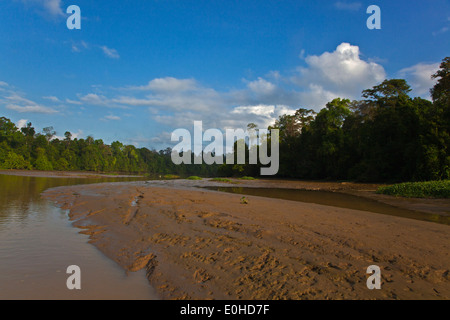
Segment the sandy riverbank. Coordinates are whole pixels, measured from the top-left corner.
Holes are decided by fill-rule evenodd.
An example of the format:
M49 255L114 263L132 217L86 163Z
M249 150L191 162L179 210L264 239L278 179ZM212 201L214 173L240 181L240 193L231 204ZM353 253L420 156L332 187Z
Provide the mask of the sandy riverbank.
M150 282L158 292L162 299L450 299L450 226L353 210L289 201L248 196L248 204L241 204L241 196L194 189L195 181L155 181L148 183L140 182L118 183L63 187L46 191L44 195L69 211L76 227L83 228L82 232L90 235L91 242L105 254L130 272L145 268ZM372 264L379 265L382 273L382 290L371 291L366 288L366 268Z

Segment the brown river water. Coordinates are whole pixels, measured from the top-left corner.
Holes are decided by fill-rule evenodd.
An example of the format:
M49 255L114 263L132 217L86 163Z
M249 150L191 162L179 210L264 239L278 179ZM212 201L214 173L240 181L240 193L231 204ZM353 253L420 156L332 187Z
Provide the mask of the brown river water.
M342 208L357 210L400 217L417 220L433 222L448 225L450 225L450 215L445 215L434 214L406 209L397 207L374 200L354 195L337 192L325 191L317 191L297 189L263 188L233 187L207 187L206 189L237 194L281 199L308 203L312 203Z
M144 270L128 274L114 262L104 256L101 252L88 242L88 235L79 234L79 229L72 227L66 212L40 196L41 192L52 187L80 184L131 180L122 178L89 179L67 178L49 178L0 175L0 300L18 299L22 300L49 299L63 300L68 299L121 299L148 300L157 299L156 293L146 280ZM81 272L81 290L68 290L66 283L71 274L65 273L70 265L79 265Z

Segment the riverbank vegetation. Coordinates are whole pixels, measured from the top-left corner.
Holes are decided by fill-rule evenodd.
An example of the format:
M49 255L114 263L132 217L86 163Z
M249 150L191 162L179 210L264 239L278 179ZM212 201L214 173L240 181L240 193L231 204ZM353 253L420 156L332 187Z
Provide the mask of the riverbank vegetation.
M450 57L446 57L434 77L437 84L430 90L432 101L409 97L411 89L404 79L391 79L362 92L363 99L358 101L336 98L317 114L312 110L300 108L292 115L282 115L269 129L280 129L280 167L277 177L314 180L323 179L383 182L441 180L450 179ZM192 176L259 177L261 165L240 164L228 165L185 164L175 165L171 160L171 148L159 151L139 148L116 141L108 145L101 140L89 136L85 139L73 139L70 132L65 132L64 138L55 138L56 134L52 127L45 128L41 133L37 133L31 123L20 129L6 117L0 117L0 169L22 169L144 173L187 177ZM255 124L249 124L249 128L255 128Z
M109 145L105 144L102 140L89 136L85 139L72 139L71 132L65 132L63 139L55 138L56 133L52 127L44 128L42 133L37 133L31 123L20 129L9 119L0 116L0 169L24 169L49 171L53 170L64 171L87 171L109 173L113 172L130 173L142 173L166 175L170 178L182 176L198 175L205 176L212 176L216 174L217 166L209 166L205 164L197 165L175 165L171 160L171 148L159 151L139 148L116 141Z
M317 114L312 110L301 108L294 114L281 116L272 127L280 130L280 168L278 173L280 177L312 180L319 179L385 182L397 182L450 179L450 57L446 57L438 70L433 76L437 81L434 87L430 90L432 101L408 96L412 88L402 79L391 79L362 92L363 99L359 101L336 98ZM223 176L258 176L261 165L250 165L224 165L219 169Z
M377 191L377 193L395 196L399 196L413 198L450 198L450 180L443 180L439 181L415 182L404 183L387 186L380 187Z

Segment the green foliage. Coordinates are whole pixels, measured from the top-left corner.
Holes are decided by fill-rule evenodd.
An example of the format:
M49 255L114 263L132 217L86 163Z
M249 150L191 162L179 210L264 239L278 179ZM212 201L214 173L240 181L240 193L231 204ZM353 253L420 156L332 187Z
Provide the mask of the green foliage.
M219 182L232 183L232 180L225 178L214 178L210 180L212 181Z
M363 100L353 101L337 98L330 102L316 115L310 110L301 107L294 115L283 115L268 129L275 128L280 129L280 141L279 150L280 160L279 177L303 179L322 179L391 182L438 180L450 179L450 56L443 60L440 70L432 77L437 80L435 87L431 90L433 102L420 98L412 98L408 95L412 89L404 79L390 79L362 92ZM247 163L238 165L221 165L218 169L219 176L259 176L261 164L251 165Z
M172 174L167 174L162 177L165 179L179 179L180 177L180 176Z
M248 176L242 176L244 177L240 177L239 179L244 180L258 180L256 178Z
M36 159L35 164L35 169L43 171L49 171L53 170L53 167L50 161L48 160L46 156L40 156Z
M186 179L188 180L202 180L202 178L197 176L191 176Z
M31 169L31 166L29 162L25 160L23 156L21 155L17 155L17 154L13 152L9 152L2 167L5 169Z
M450 198L450 180L442 180L438 181L416 182L410 182L381 187L377 191L377 193L382 194L397 196L409 197L416 198Z
M51 126L44 128L43 133L37 133L30 122L26 127L19 129L8 118L0 117L0 168L11 169L63 170L92 171L99 172L134 173L158 175L171 174L165 177L172 179L181 176L192 176L196 175L207 176L217 176L218 165L189 165L183 164L175 166L171 160L171 148L157 152L143 147L139 149L130 145L125 145L117 141L107 146L102 140L89 136L85 139L72 139L72 134L66 130L63 140L54 139L56 133Z
M294 115L282 115L270 128L280 129L280 160L279 177L303 179L329 179L388 182L443 180L450 179L450 56L443 60L439 70L433 76L437 83L430 91L433 101L409 97L411 89L404 79L390 79L362 92L362 100L354 101L338 98L331 101L318 114L306 108L299 108ZM53 138L56 134L52 127L46 127L41 134L36 132L31 123L19 130L9 119L0 116L0 168L34 168L40 170L79 170L111 172L159 174L166 179L197 176L208 177L214 176L229 177L257 177L260 173L261 163L249 165L248 161L250 152L247 144L234 142L234 164L211 165L201 164L188 164L174 165L171 159L171 148L158 151L126 145L116 141L109 145L92 137L84 139L72 139L71 132L65 132L63 141ZM236 164L238 145L245 151L247 164ZM233 183L229 179L217 178L212 181ZM256 129L256 124L250 123L247 129Z

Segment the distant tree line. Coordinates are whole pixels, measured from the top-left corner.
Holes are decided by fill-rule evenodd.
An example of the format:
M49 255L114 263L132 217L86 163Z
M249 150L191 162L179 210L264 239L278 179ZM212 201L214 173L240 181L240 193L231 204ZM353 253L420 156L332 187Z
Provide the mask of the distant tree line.
M94 139L91 135L84 139L72 139L71 132L65 132L63 140L54 137L56 133L51 126L43 129L42 133L36 133L31 122L19 130L14 123L4 117L0 117L0 169L22 169L72 171L86 171L132 173L161 174L193 175L212 176L216 175L217 166L199 165L173 165L171 158L171 148L159 151L136 147L132 145L125 145L120 142L116 141L109 145L105 144L101 139Z
M391 79L362 92L363 100L355 101L338 98L330 102L317 114L312 110L301 108L293 115L283 115L268 129L280 129L280 162L279 177L302 179L332 179L364 181L412 181L450 179L450 56L443 60L438 71L432 77L438 81L430 91L432 101L408 96L412 88L402 79ZM240 164L206 165L172 164L170 147L160 151L139 148L116 141L109 145L90 136L85 139L72 139L71 132L66 132L62 140L55 138L55 132L52 127L44 128L42 132L37 134L31 123L20 129L6 117L0 117L0 168L7 169L64 170L81 170L85 171L166 174L210 176L259 176L261 165ZM255 124L249 124L249 129L256 129Z
M411 98L408 94L412 90L404 79L387 80L371 89L363 90L361 101L354 101L338 98L330 102L317 114L312 110L299 108L294 115L282 115L272 127L280 130L280 164L279 177L303 179L335 179L365 181L416 181L450 179L450 57L446 57L442 62L438 71L432 77L438 81L430 91L433 102L420 98ZM250 165L222 165L219 169L219 173L226 176L237 175L258 176L260 165Z

